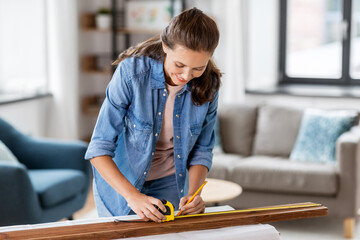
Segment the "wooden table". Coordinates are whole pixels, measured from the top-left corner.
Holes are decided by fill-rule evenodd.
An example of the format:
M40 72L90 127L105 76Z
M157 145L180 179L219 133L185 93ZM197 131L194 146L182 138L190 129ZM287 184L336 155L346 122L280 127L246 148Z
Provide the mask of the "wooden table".
M215 231L219 233L217 239L229 239L223 234L229 232L227 227L235 227L239 230L245 230L240 234L245 238L240 238L235 234L236 239L250 239L247 229L252 226L245 227L240 225L252 225L260 223L265 223L277 221L285 221L313 217L327 216L329 210L320 204L308 203L299 203L284 205L263 207L250 209L226 211L214 212L210 212L203 214L177 217L174 221L165 222L160 224L155 222L143 222L138 219L131 221L130 217L138 217L133 215L120 217L101 218L99 219L76 220L44 224L24 225L5 227L0 227L0 240L16 239L49 240L75 240L92 239L97 240L114 239L136 237L174 233L207 230L214 229L214 231L207 231L199 233L213 236ZM255 233L259 232L261 226L259 225L253 228ZM272 228L271 235L278 236L276 229ZM254 239L267 239L263 236ZM215 229L220 229L225 228L219 232ZM195 240L195 237L190 238ZM193 236L194 232L190 234Z
M213 204L217 206L218 206L219 202L230 200L240 195L242 191L242 188L237 184L233 182L219 179L207 178L208 183L205 185L202 191L201 196L207 205L208 204Z

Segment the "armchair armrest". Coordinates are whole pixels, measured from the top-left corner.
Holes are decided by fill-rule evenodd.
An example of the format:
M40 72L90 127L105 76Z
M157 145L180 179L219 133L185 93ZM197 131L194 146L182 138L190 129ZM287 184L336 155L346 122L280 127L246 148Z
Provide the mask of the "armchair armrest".
M21 164L0 163L0 225L7 225L23 223L31 223L38 222L41 218L41 208L36 194L34 190L25 166Z
M350 217L352 217L357 214L357 210L360 206L360 139L360 126L354 126L350 131L346 132L340 136L337 142L336 149L336 158L338 162L337 169L339 177L339 185L338 198L344 198L343 210L342 211Z

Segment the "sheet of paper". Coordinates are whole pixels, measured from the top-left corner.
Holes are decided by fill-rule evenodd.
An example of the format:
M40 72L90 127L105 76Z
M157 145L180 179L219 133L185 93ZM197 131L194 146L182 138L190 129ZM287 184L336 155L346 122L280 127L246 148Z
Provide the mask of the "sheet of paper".
M280 238L279 232L272 226L268 224L255 224L253 225L249 225L229 227L214 229L195 231L183 232L166 234L147 236L141 237L125 238L128 240L169 240L167 239L176 240L182 240L186 239L197 240L219 240L217 239L226 240L279 240Z

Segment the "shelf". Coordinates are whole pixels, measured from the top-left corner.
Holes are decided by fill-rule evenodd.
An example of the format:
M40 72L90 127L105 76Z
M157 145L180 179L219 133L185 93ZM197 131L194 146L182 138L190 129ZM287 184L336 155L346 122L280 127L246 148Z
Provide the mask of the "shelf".
M104 99L104 96L99 96L93 95L95 96L88 96L83 98L82 101L82 109L83 113L89 116L98 116L98 114Z
M83 73L92 74L104 74L108 75L113 73L112 72L111 59L109 55L87 55L82 57L81 64L82 71Z
M144 29L140 29L122 28L118 28L117 31L117 33L128 34L149 34L153 35L160 34L161 32L161 30ZM92 32L109 33L112 33L112 29L99 29L95 27L85 27L87 28L81 28L85 31Z
M84 31L91 32L108 33L112 33L112 29L111 28L105 29L101 29L96 27L95 18L95 14L91 13L84 13L82 16L81 22L81 26ZM149 34L153 35L160 34L162 30L154 29L144 29L136 28L118 27L117 29L117 33L128 34Z
M149 29L137 29L133 28L135 29L125 28L118 28L117 31L118 33L131 34L154 34L152 35L160 34L161 32L161 30Z

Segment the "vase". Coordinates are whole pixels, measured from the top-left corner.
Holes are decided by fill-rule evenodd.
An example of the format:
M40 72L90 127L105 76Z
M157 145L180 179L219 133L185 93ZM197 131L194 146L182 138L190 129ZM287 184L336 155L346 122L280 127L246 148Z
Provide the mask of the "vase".
M111 27L111 15L107 14L97 14L96 17L96 27L99 29L110 29Z

